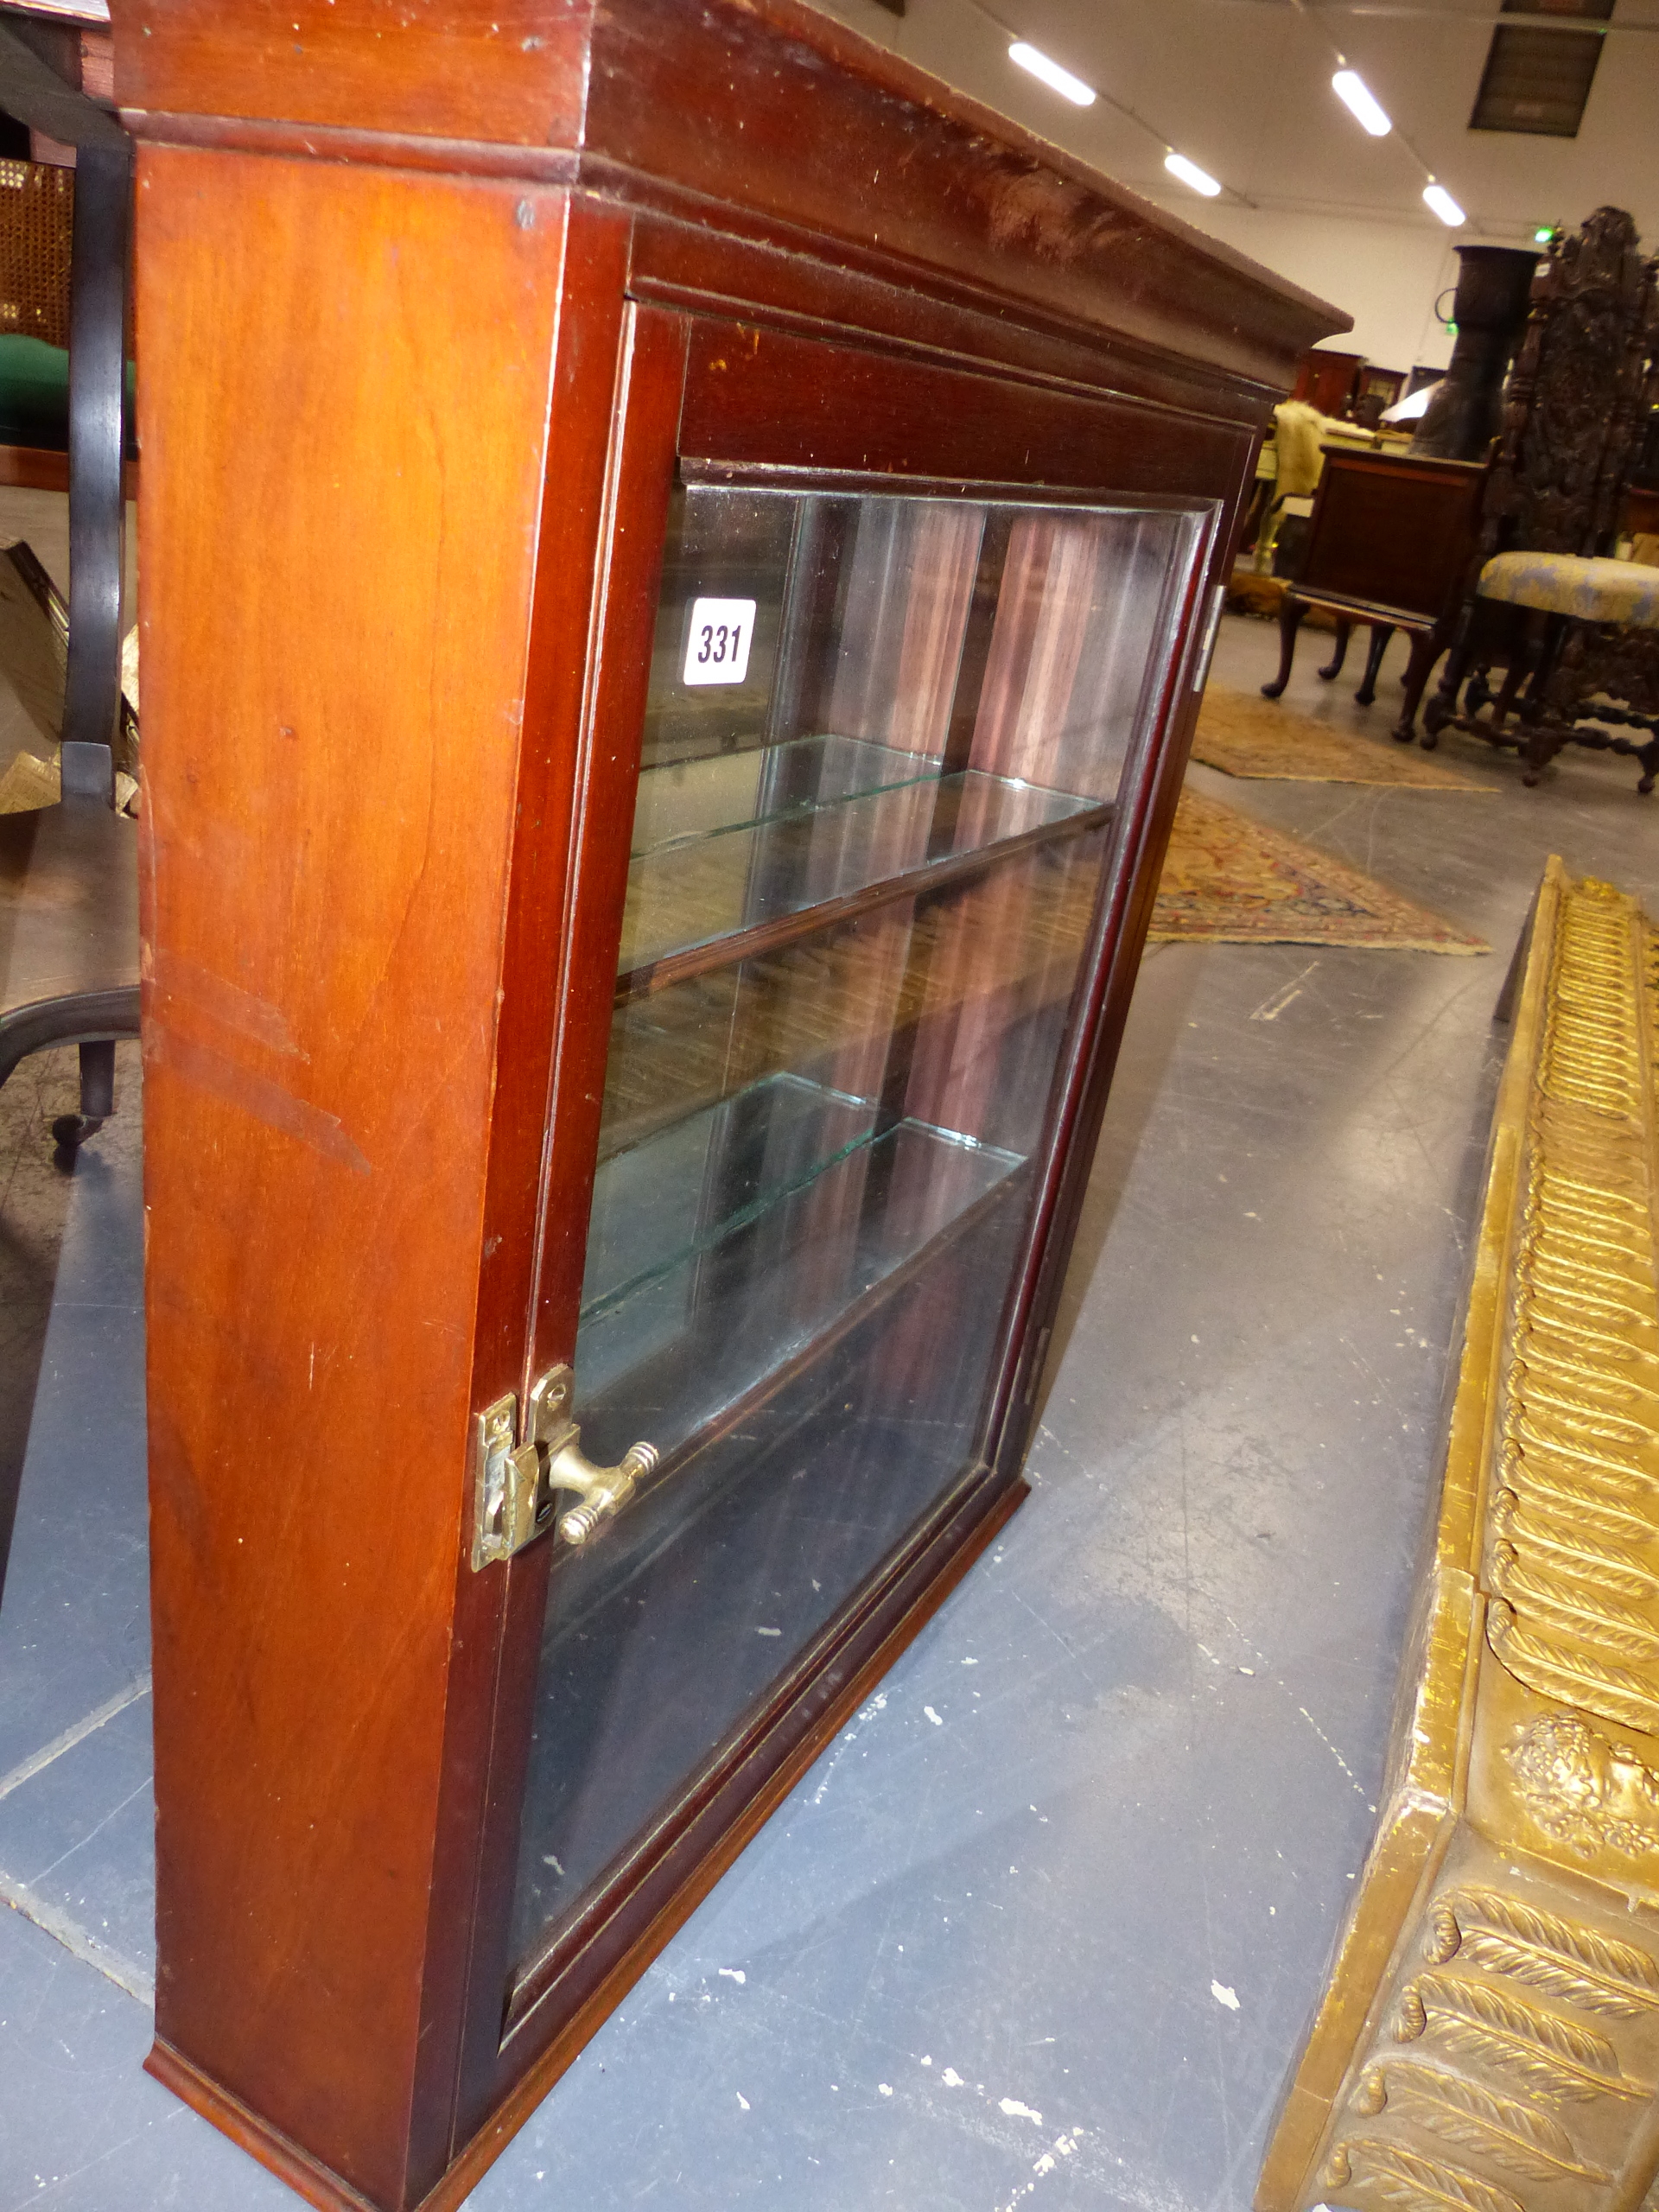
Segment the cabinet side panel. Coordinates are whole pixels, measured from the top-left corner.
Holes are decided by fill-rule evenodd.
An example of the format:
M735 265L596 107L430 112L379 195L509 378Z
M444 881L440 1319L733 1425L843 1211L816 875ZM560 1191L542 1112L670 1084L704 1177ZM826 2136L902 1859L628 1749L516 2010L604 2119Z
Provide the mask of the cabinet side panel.
M505 900L561 232L553 196L320 164L154 149L140 162L138 315L142 350L146 1193L158 1821L158 2031L174 2049L377 2202L401 2204L451 1650Z
M458 140L490 138L533 146L570 142L580 130L588 0L504 0L499 5L441 6L424 0L391 10L377 0L299 0L232 7L178 0L126 5L117 8L116 92L124 107L234 118L271 118Z

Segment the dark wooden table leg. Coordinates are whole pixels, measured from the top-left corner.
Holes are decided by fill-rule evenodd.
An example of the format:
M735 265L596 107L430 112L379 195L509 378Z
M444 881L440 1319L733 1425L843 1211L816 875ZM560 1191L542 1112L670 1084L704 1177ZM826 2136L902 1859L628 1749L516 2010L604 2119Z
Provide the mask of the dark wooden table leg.
M1355 696L1356 703L1367 707L1375 702L1376 680L1383 656L1395 631L1395 625L1376 623L1372 625L1369 648L1363 681Z
M1495 728L1501 728L1515 709L1516 697L1527 672L1524 660L1517 658L1506 668L1498 690L1492 702L1491 720Z
M1471 596L1462 607L1446 664L1436 690L1423 711L1424 728L1421 741L1424 749L1433 750L1441 730L1456 717L1458 695L1471 657L1471 645L1477 602Z
M1548 723L1541 722L1533 726L1520 749L1523 785L1531 787L1539 784L1544 770L1562 749L1567 741L1566 733Z
M1520 703L1519 718L1524 734L1520 745L1524 785L1536 786L1543 772L1568 741L1569 729L1552 718L1548 696L1551 682L1568 633L1568 617L1553 613L1548 617L1541 647Z
M1391 734L1397 741L1408 744L1417 736L1415 720L1419 705L1433 667L1443 648L1443 640L1438 627L1412 632L1400 716Z
M1281 601L1280 612L1281 657L1279 671L1274 681L1262 686L1262 695L1270 699L1281 696L1287 683L1293 666L1298 630L1308 610L1306 603L1295 598L1287 591Z
M1338 617L1336 625L1336 642L1332 657L1329 663L1320 666L1316 673L1325 682L1334 681L1340 673L1344 663L1354 624L1350 620Z

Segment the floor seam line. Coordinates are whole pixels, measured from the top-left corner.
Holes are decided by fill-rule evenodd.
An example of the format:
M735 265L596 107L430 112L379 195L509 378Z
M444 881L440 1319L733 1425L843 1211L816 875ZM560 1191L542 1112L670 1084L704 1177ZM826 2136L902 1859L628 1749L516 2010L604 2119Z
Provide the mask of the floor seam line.
M35 1893L29 1886L0 1870L0 1900L76 1957L153 2012L155 2001L155 1980L140 1965L100 1942L62 1910Z
M147 1669L110 1698L0 1777L0 1802L9 1796L148 1693L151 1687L151 1673Z

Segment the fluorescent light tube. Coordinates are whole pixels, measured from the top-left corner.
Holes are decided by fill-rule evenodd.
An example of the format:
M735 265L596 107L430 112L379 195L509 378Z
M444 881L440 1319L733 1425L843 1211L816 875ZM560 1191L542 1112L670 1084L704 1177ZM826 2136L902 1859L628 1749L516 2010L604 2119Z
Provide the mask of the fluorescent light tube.
M1082 108L1094 103L1096 97L1095 91L1037 48L1024 41L1014 41L1008 49L1009 59L1068 100Z
M1332 79L1332 88L1368 133L1379 137L1389 134L1392 127L1390 118L1356 72L1342 68Z
M1172 151L1166 156L1165 168L1196 193L1206 197L1217 196L1222 189L1221 185L1195 163L1178 152Z
M1460 226L1465 220L1465 212L1444 187L1437 182L1431 181L1424 189L1422 196L1425 201L1443 223L1451 227Z

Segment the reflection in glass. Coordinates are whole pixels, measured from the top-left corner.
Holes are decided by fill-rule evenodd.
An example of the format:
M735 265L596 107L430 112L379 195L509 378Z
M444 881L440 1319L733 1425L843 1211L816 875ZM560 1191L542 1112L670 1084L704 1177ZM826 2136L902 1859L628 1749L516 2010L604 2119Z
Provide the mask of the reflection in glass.
M1027 1235L1036 1167L1052 1138L1057 1079L1090 947L1122 774L1154 711L1201 524L1192 513L696 487L676 493L658 622L575 1362L584 1448L603 1462L647 1436L663 1454L651 1488L595 1544L556 1557L550 1590L515 1911L514 1954L524 1971L654 1832L895 1552L976 1470L985 1394ZM741 680L709 680L709 609L750 640Z

